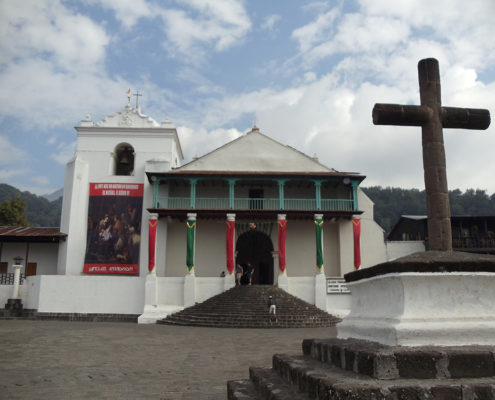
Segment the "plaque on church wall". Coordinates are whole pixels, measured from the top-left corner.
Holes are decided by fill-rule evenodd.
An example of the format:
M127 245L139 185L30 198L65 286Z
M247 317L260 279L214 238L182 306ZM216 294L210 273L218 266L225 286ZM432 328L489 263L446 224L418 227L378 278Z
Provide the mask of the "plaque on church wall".
M345 279L341 278L327 278L327 294L335 294L346 293L350 293L350 291L346 284Z
M143 184L125 183L90 183L90 194L88 210L87 241L84 267L83 272L90 274L114 274L139 275L139 252L141 236L141 222L143 191Z

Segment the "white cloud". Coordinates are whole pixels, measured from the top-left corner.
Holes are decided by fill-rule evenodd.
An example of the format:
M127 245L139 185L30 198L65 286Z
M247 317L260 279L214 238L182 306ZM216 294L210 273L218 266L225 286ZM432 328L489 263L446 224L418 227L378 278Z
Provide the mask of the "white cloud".
M115 13L116 18L128 29L134 26L140 18L148 18L153 16L152 6L145 0L85 0L91 4L100 4L106 8L112 9Z
M332 34L332 28L335 20L339 14L339 10L335 8L325 13L320 15L312 22L293 31L292 38L299 42L299 47L301 52L305 52L312 48L315 44L320 42Z
M118 78L114 80L97 74L80 73L75 75L57 70L56 66L45 60L32 58L19 61L6 67L0 74L0 85L3 89L0 93L0 101L3 105L0 114L15 117L25 126L30 127L36 126L41 129L58 126L69 126L83 117L90 110L100 110L117 109L123 106L125 102L125 88L129 87L129 83Z
M49 61L62 70L94 70L104 61L105 53L105 48L109 40L104 30L87 17L79 14L74 14L57 0L26 0L21 2L3 1L0 6L0 64L16 64L21 60L42 58Z
M16 163L20 164L27 156L27 154L24 150L17 147L9 140L9 138L3 135L0 135L0 165L4 165Z
M45 186L49 185L50 181L46 176L33 176L31 179L31 181L38 185Z
M315 73L311 71L309 71L304 74L304 81L308 83L315 81L317 77Z
M181 3L187 5L189 9L155 9L165 23L164 29L167 36L165 47L174 53L179 53L182 57L187 56L183 61L198 61L205 54L205 50L200 45L213 45L216 51L223 51L239 42L251 28L251 22L241 2L236 0L182 0Z
M209 131L202 127L196 126L179 126L177 129L181 144L185 152L184 157L186 162L189 162L192 158L197 156L200 157L212 151L228 142L234 140L243 134L236 129L216 129Z
M50 158L54 160L60 164L65 165L74 155L76 146L75 142L68 143L62 142L57 145L57 149L56 152L51 154Z
M72 124L90 110L97 109L108 109L108 104L123 104L124 95L119 103L120 92L130 85L119 77L109 78L105 72L105 52L109 39L104 30L89 18L71 11L62 2L55 0L28 0L20 2L4 1L0 3L0 84L2 88L0 95L0 101L3 105L0 111L0 117L10 116L18 119L24 126L31 127L35 126L39 129Z
M276 14L273 14L266 17L261 25L261 29L270 31L274 29L276 23L281 20L281 16Z
M442 63L444 67L462 60L464 66L485 69L495 61L495 44L486 38L495 37L495 27L491 18L495 13L495 3L491 0L475 0L466 7L466 3L460 0L441 0L433 2L429 0L408 1L374 0L360 0L357 12L341 15L339 6L316 16L313 21L293 31L292 38L298 42L301 60L306 67L310 67L336 54L355 55L359 57L382 59L385 65L401 55L409 60L434 56L440 59L443 54ZM369 69L369 64L362 62L361 69Z
M19 180L12 180L12 178L22 176L29 173L29 170L25 168L18 168L15 166L7 168L0 168L0 181L3 182L9 183L9 181L11 185L16 185L14 186L18 187Z

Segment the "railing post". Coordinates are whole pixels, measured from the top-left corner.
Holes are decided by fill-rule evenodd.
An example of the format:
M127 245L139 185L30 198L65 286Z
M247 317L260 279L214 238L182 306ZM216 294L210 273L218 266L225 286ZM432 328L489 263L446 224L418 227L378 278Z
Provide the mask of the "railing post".
M160 179L153 176L152 178L153 184L153 207L154 209L158 208L158 187L160 183ZM154 178L156 179L153 180L153 177Z
M234 209L235 197L235 184L237 180L230 178L232 179L228 179L229 187L229 209Z
M284 187L286 180L287 179L277 179L279 191L279 208L280 210L284 210L285 208L284 201L285 203L284 194Z
M354 211L358 210L358 204L357 189L359 182L355 180L351 180L352 192L353 205L353 209Z
M317 210L321 210L321 189L322 181L320 180L313 180L313 181L315 185L315 190L316 208Z
M193 209L195 209L196 205L196 184L198 180L198 178L189 178L190 186L190 207Z

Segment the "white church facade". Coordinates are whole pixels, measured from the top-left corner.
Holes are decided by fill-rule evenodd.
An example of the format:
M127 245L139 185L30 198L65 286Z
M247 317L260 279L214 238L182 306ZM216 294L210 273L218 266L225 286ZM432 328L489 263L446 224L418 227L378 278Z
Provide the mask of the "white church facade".
M290 293L332 313L348 307L349 300L327 294L327 279L340 277L358 267L362 268L386 261L387 253L382 230L373 219L373 204L358 186L365 177L359 174L338 172L293 148L277 142L254 127L251 131L213 151L182 166L183 154L175 126L169 121L158 123L128 104L123 110L96 123L88 116L77 128L77 145L74 158L67 164L60 231L68 236L58 246L57 264L50 272L27 277L23 294L24 307L46 313L117 314L139 315L139 322L151 322L235 286L234 271L236 264L254 267L253 284L277 285Z

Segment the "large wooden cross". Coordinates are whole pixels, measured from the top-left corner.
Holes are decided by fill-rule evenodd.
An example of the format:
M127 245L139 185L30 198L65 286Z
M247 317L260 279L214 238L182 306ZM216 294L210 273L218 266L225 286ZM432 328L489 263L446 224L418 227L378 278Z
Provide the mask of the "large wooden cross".
M430 250L452 251L452 235L446 171L445 153L443 139L443 128L455 128L485 130L490 126L490 112L485 109L477 109L442 107L441 102L441 87L438 61L432 58L421 60L418 64L418 70L420 93L420 105L375 104L373 111L373 124L381 125L422 126L423 161L425 185L427 200L428 228Z

